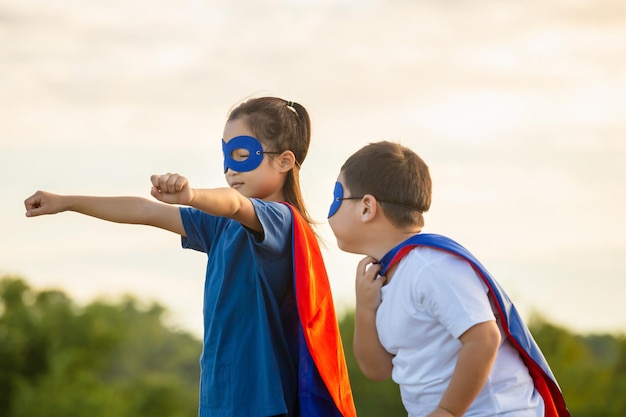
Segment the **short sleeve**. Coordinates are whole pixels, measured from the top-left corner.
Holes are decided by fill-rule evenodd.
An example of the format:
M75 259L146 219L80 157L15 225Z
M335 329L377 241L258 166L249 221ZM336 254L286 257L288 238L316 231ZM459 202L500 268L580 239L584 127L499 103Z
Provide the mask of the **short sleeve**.
M269 257L273 254L282 257L291 241L292 219L292 214L288 207L284 204L273 202L268 202L258 199L251 199L257 216L263 229L263 233L262 238L250 231L254 238L254 242L258 250L264 252L264 256Z
M465 331L477 324L495 319L487 293L488 289L468 262L451 254L445 254L439 260L428 265L422 269L419 279L415 281L414 298L423 309L438 320L455 338L459 338Z
M181 237L182 248L192 249L206 253L208 254L215 237L219 231L225 224L220 218L209 214L197 209L189 207L180 207L180 212L186 236Z

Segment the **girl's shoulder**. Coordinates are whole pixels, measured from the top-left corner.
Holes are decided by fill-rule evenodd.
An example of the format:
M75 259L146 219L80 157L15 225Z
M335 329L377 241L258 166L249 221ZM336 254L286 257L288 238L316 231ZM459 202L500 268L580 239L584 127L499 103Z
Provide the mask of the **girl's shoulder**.
M260 221L263 223L263 218L277 222L291 223L293 218L292 212L289 206L285 203L260 200L262 199L251 198L250 200Z

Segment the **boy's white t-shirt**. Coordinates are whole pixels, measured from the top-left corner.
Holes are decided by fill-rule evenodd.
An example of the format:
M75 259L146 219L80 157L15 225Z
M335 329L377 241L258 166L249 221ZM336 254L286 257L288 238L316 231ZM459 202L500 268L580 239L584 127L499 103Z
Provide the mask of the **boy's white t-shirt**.
M377 311L376 324L379 338L385 349L394 355L392 378L400 387L402 401L410 417L425 416L437 407L453 373L461 344L458 339L463 333L476 324L497 319L487 294L487 287L468 262L445 251L426 247L416 247L401 260L390 282L381 288L382 301ZM544 415L543 399L534 388L534 384L519 354L501 331L502 341L493 367L485 385L464 416L498 416L539 417Z

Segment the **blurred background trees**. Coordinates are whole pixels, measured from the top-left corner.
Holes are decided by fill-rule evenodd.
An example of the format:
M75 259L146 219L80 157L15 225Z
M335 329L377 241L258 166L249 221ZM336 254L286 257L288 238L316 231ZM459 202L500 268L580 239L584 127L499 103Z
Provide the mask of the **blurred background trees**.
M80 307L64 293L56 290L35 291L19 276L0 277L0 417L109 417L192 417L197 415L199 367L198 360L201 350L201 341L189 333L170 328L164 322L165 309L157 304L144 305L130 295L116 302L95 301ZM626 337L622 335L576 335L537 316L530 319L530 327L559 381L572 415L578 417L622 417L626 411ZM398 388L391 380L376 382L365 379L360 372L352 354L353 314L348 314L341 319L340 326L357 409L359 417L406 416L401 403Z
M156 304L141 308L135 299L128 297L116 303L97 301L80 308L62 292L54 290L34 291L21 278L5 277L0 282L0 417L98 417L102 416L135 417L149 416L178 417L197 415L200 341L188 334L167 328L163 323L164 308Z
M563 392L568 409L573 417L623 417L626 413L626 337L622 335L577 335L563 328L550 323L538 315L531 318L528 323L532 334L542 350ZM365 379L361 374L352 353L352 345L354 326L354 314L348 314L341 320L340 324L357 410L360 417L391 416L407 416L402 407L397 385L390 380L375 382Z

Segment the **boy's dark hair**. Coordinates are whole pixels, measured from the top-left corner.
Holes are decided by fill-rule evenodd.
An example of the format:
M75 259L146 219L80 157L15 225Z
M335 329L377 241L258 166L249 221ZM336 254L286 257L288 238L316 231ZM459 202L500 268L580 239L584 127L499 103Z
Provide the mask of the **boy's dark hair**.
M294 153L296 162L294 168L289 172L284 185L284 192L286 201L295 207L299 212L309 223L313 223L306 208L302 194L299 177L300 168L306 157L311 139L311 122L307 111L302 105L274 97L262 97L250 99L236 106L230 113L228 121L242 119L258 140L271 147L271 151L281 152L289 150Z
M350 192L351 196L373 195L380 204L385 214L393 224L399 227L414 225L422 227L424 223L423 213L430 208L432 192L432 185L428 167L424 161L412 150L400 144L386 141L368 144L348 158L341 168L346 187Z

